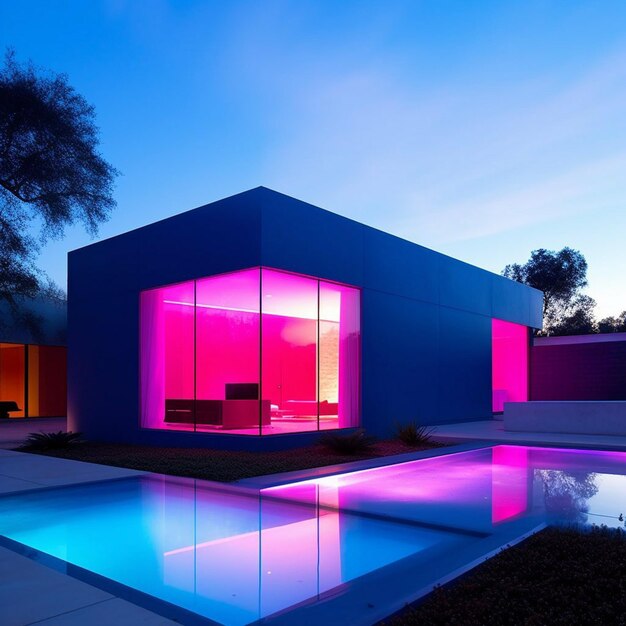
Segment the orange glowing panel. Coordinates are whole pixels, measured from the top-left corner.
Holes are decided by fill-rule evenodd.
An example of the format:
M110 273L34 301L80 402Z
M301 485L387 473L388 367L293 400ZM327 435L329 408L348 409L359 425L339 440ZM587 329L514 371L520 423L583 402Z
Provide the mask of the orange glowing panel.
M26 388L25 383L25 346L22 344L0 343L0 401L12 401L17 403L20 411L10 412L10 418L19 418L25 416L25 392Z

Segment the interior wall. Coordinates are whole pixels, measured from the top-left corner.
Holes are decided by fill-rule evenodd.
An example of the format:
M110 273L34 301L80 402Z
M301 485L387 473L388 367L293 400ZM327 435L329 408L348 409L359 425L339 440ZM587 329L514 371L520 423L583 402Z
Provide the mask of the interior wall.
M211 309L197 308L196 327L196 360L197 376L196 389L197 397L201 399L225 399L226 383L259 383L259 313L222 311Z
M28 345L28 354L29 378L28 382L29 398L28 410L29 417L56 417L65 416L67 411L67 351L65 347L53 346L42 346Z
M288 407L287 401L302 401L317 402L317 320L300 319L274 315L263 315L263 338L262 348L263 360L262 380L263 386L263 398L269 399L272 404L284 409ZM313 415L317 414L317 407L314 407Z

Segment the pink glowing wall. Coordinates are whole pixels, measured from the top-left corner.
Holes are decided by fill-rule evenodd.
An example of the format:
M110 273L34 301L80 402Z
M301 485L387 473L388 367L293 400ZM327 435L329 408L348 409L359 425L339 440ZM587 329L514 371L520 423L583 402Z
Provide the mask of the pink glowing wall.
M528 353L529 347L528 328L525 326L496 319L492 319L492 408L494 412L502 412L504 403L508 401L528 401Z
M166 400L188 400L198 408L201 400L224 401L226 385L230 383L260 383L262 400L271 406L271 419L262 424L263 434L355 426L359 424L360 344L360 292L356 289L311 278L268 269L255 268L146 291L141 294L141 423L143 427L187 430L199 428L193 413L185 423L167 423L164 417ZM238 434L259 434L261 425L247 424ZM201 428L219 430L206 422Z

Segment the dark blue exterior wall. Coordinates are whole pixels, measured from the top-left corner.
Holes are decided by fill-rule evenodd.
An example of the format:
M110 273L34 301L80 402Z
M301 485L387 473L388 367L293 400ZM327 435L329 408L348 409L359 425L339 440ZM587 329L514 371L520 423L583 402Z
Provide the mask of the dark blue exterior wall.
M138 316L139 292L148 288L259 265L287 270L353 285L362 288L362 424L369 432L381 436L391 433L394 423L414 419L426 424L486 418L491 415L491 316L535 327L541 327L541 294L533 289L265 188L257 188L73 252L69 256L69 426L91 438L175 445L211 445L270 448L313 439L318 435L288 435L262 438L140 430L138 424L139 384Z

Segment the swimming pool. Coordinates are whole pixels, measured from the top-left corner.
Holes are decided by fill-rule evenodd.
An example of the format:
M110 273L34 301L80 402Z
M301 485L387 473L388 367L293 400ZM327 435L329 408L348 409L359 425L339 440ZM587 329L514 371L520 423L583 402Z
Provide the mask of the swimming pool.
M496 446L253 490L187 479L150 475L0 497L0 532L6 545L100 585L145 606L186 623L215 622L242 626L262 619L275 623L370 623L395 610L438 581L546 523L595 523L621 527L626 510L626 453L505 446Z

